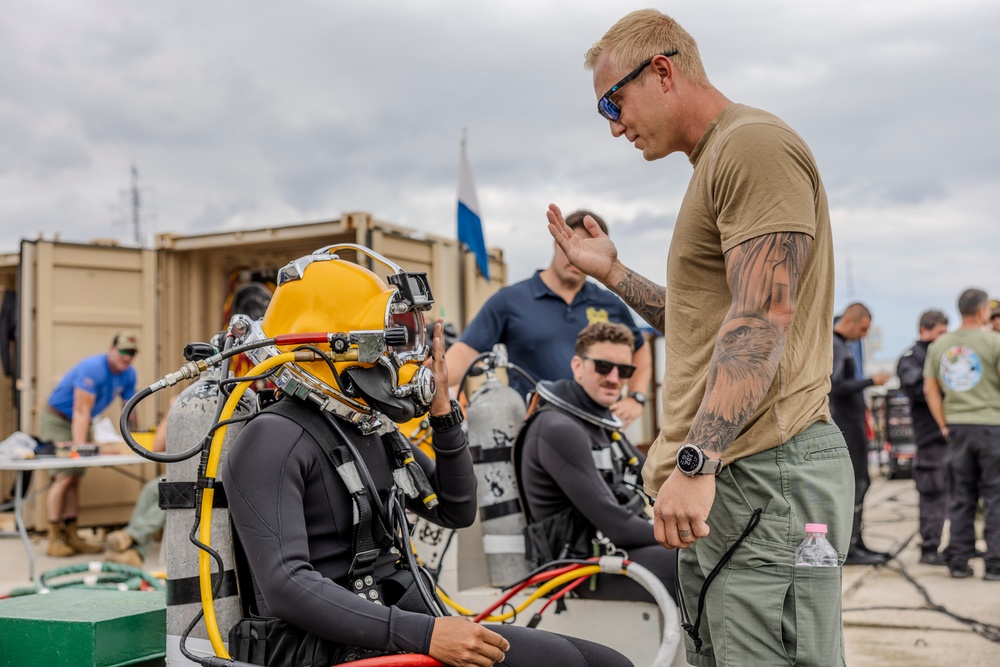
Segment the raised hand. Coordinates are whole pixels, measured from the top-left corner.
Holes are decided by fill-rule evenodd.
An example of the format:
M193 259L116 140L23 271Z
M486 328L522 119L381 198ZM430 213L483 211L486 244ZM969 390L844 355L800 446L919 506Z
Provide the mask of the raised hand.
M428 363L435 377L436 385L436 390L430 406L430 414L436 416L444 416L451 412L451 406L448 388L448 368L444 358L445 348L443 329L443 319L439 318L435 324L432 343L432 353Z
M606 284L612 279L613 270L617 262L617 248L607 235L603 233L595 221L588 215L584 220L584 231L575 231L567 225L559 207L550 203L547 213L549 231L566 256L572 264L585 273Z

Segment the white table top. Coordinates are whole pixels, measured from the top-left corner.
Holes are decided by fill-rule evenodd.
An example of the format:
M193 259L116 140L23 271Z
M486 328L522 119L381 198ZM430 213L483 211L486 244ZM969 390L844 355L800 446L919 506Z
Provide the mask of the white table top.
M28 470L103 467L140 464L151 461L136 454L103 454L94 456L66 457L54 457L48 456L29 459L18 459L0 458L0 470Z

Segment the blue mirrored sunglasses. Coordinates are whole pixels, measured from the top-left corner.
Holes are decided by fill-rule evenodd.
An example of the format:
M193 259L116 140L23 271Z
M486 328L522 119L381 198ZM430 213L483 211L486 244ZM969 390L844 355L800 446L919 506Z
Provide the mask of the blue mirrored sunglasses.
M643 62L634 69L606 92L598 101L598 110L601 115L610 121L618 121L621 111L619 105L612 101L610 97L628 83L637 77L652 61L657 56L653 56ZM672 50L658 55L662 55L668 57L679 54L677 50Z

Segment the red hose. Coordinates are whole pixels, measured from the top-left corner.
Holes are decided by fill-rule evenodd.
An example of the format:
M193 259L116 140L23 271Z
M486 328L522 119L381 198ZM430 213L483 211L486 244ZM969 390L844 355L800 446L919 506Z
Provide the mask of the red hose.
M329 342L328 334L324 332L314 332L312 333L301 333L281 334L274 337L275 345L309 344L323 344Z
M348 665L354 667L446 667L444 664L429 656L416 654L396 654L343 663L341 665Z
M483 621L497 609L501 607L513 597L525 588L534 584L551 579L584 566L580 564L573 564L537 574L527 580L520 583L515 586L491 606L474 617L473 622L479 623Z

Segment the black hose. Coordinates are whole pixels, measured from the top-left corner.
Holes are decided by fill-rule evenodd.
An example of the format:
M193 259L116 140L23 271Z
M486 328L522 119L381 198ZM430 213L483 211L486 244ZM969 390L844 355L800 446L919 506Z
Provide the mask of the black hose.
M133 452L149 460L161 463L177 463L188 459L198 454L205 445L204 441L183 452L171 454L152 452L141 446L132 436L128 421L132 412L137 404L162 387L153 390L150 385L140 390L127 402L122 411L119 424L123 439ZM227 335L224 350L218 354L219 362L222 366L223 379L228 373L228 361L234 356L243 352L273 344L275 339L271 338L231 348L232 338ZM219 400L216 415L216 422L224 407L224 403Z
M465 386L469 377L473 375L473 370L478 363L489 358L493 357L492 350L478 355L469 365L462 377L458 385L458 394L465 392ZM526 371L520 367L514 364L508 364L505 368L511 369L519 374L533 387L539 382ZM495 369L498 367L491 363L489 367ZM481 374L481 371L475 374Z
M425 605L435 617L439 617L447 615L443 610L441 603L429 590L414 556L411 545L407 519L403 510L403 505L397 492L390 497L390 508L397 522L405 558L413 576L418 591Z

